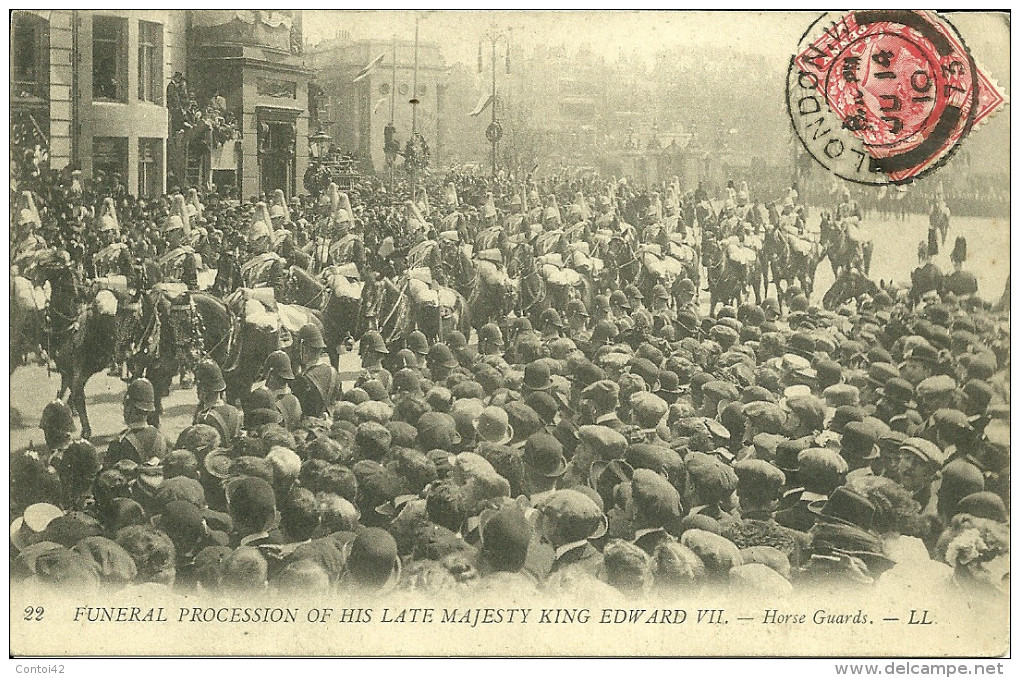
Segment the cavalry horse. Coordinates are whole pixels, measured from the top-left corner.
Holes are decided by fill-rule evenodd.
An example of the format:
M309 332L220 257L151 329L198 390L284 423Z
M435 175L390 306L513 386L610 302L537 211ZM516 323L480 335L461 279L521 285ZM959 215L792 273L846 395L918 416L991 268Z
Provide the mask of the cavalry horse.
M738 306L746 297L748 284L753 284L757 267L755 261L739 262L730 257L725 246L717 238L711 237L703 241L702 259L707 271L708 287L710 294L710 305L709 314L714 316L717 304ZM755 295L759 294L757 285L755 285Z
M477 330L489 322L498 321L505 318L516 309L519 284L491 262L483 261L476 264L474 285L467 298L467 306L470 326Z
M70 267L59 262L39 265L36 274L41 282L50 282L51 294L47 311L50 320L46 335L46 350L55 363L62 381L56 397L60 399L69 394L68 405L79 418L82 438L91 438L92 432L86 409L85 387L90 378L112 364L118 342L123 306L112 291L100 288L86 303L80 303L73 271Z
M862 271L866 277L869 273L874 246L871 240L861 240L853 238L850 232L851 228L857 229L848 219L838 223L831 215L823 212L820 225L822 253L824 258L828 258L835 277L838 278L841 273L849 269L856 268Z
M369 305L365 299L367 284L360 292L359 298L349 295L338 294L325 283L301 267L291 266L280 301L296 304L317 312L322 322L324 340L334 368L339 365L340 344L351 344L359 339L368 328L365 316L362 312L363 306ZM338 271L333 275L341 275Z
M814 276L819 260L819 245L803 237L796 243L795 236L783 228L781 216L772 202L767 207L769 218L766 224L763 245L760 255L760 260L765 296L768 296L769 281L775 286L778 300L785 299L785 294L779 283L786 282L787 289L795 283L799 284L806 295L810 296L813 290Z

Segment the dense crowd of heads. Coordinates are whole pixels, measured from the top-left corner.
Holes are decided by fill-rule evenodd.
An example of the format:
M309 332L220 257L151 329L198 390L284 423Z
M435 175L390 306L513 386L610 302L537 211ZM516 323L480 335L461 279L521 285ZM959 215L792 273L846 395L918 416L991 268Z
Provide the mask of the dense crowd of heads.
M984 596L1006 595L1008 584L1009 447L1008 321L949 295L929 294L918 304L880 292L828 312L813 306L783 314L777 304L725 306L714 319L655 310L632 293L608 299L596 322L574 304L579 320L570 326L556 314L479 329L477 347L458 331L441 343L416 336L394 355L375 331L360 340L364 370L322 416L285 417L286 407L265 388L242 400L243 432L229 441L207 422L190 426L158 458L131 460L76 438L72 415L61 402L48 405L42 422L47 448L13 454L11 480L11 577L49 585L117 588L148 585L215 594L407 589L425 592L613 590L628 597L681 595L710 586L777 596L816 583L856 590L912 585ZM266 362L275 384L288 383L299 370L282 351ZM152 387L141 380L129 387L125 409L147 410ZM195 372L200 382L217 377L212 366Z

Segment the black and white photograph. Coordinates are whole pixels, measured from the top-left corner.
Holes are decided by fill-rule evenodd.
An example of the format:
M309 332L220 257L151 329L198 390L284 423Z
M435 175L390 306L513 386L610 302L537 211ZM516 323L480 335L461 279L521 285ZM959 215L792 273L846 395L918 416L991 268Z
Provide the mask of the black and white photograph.
M19 672L64 672L59 657L875 657L876 674L919 673L897 658L973 658L989 672L1010 650L1010 12L842 11L19 9L9 11L10 287L9 311L10 655Z

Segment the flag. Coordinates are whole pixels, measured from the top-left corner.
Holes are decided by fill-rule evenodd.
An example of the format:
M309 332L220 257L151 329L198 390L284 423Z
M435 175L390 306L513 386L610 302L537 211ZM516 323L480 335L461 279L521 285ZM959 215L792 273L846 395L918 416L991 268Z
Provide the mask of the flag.
M478 102L476 106L469 114L472 117L476 117L482 113L492 102L494 97L492 94L485 94Z
M389 97L383 97L378 99L373 108L373 115L377 113L381 105L387 101Z
M366 66L357 74L353 80L356 83L367 77L371 73L375 66L379 64L386 56L385 52L377 57Z

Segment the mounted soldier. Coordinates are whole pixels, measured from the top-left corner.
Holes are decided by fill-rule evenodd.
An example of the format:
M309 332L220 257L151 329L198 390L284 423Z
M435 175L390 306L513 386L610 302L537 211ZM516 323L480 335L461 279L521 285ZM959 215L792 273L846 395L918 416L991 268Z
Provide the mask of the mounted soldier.
M186 243L185 223L182 216L171 214L164 224L164 232L167 242L167 249L158 261L164 280L184 283L189 290L197 290L198 286L197 272L198 268L198 260L197 255L192 247Z
M95 278L108 278L112 276L123 276L129 280L133 273L133 263L127 244L120 240L120 228L112 199L108 198L104 202L104 210L98 220L99 244L99 250L92 256Z
M331 231L333 240L329 248L329 262L333 265L340 265L353 262L361 272L367 269L366 253L363 235L359 231L347 193L340 193L336 196L337 202L334 206L331 222Z
M859 205L851 196L850 190L847 186L843 186L841 193L841 200L836 209L836 221L839 222L855 217L860 221L863 217L863 213Z
M250 288L267 287L279 290L286 274L286 260L273 250L275 234L272 229L270 216L266 203L259 203L256 207L252 222L247 234L251 256L241 267L241 274L245 286Z
M977 294L978 288L978 282L974 273L963 269L963 266L967 259L967 240L962 236L957 236L950 258L955 270L945 278L945 290L959 297L967 297Z

